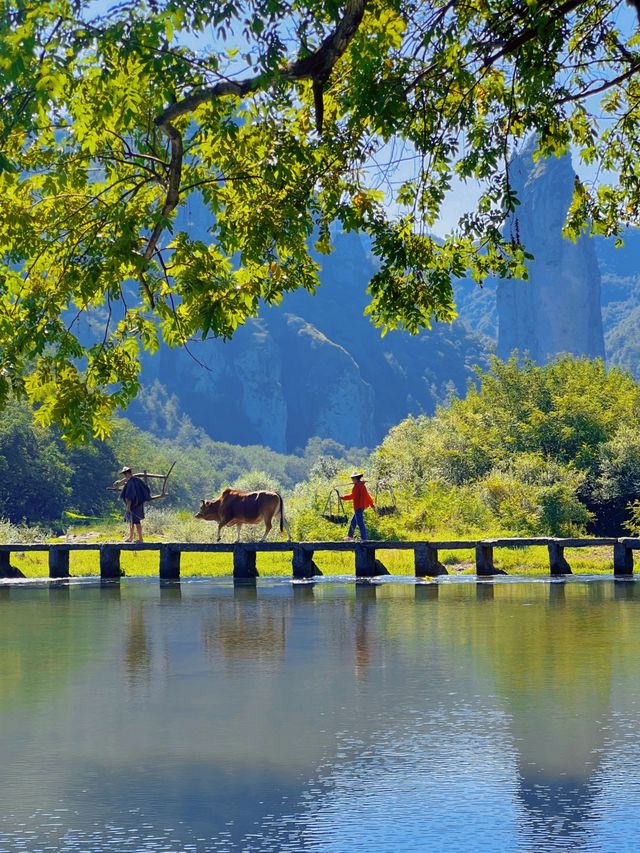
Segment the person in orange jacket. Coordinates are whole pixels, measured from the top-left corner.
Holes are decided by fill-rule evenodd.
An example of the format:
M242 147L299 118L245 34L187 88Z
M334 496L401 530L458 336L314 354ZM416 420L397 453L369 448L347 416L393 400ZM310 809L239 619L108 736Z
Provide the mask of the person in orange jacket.
M361 539L366 541L367 535L363 514L365 509L371 507L377 512L374 502L366 487L362 472L353 472L351 478L353 485L352 490L350 494L341 496L342 500L348 500L353 501L354 513L350 523L348 534L344 540L353 540L353 535L357 524L359 528Z

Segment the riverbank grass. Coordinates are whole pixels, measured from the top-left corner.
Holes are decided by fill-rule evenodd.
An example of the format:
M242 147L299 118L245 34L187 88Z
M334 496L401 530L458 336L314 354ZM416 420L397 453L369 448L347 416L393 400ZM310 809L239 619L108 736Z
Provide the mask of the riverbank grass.
M494 551L495 567L517 576L549 575L549 561L546 547L535 546L515 549L501 548ZM233 554L199 553L186 552L181 555L181 576L186 577L216 577L231 576L233 571ZM612 548L607 547L565 549L565 554L574 574L613 574ZM157 577L159 573L159 555L157 551L122 551L121 566L126 576ZM354 554L350 552L323 552L315 553L314 560L325 576L355 575ZM47 552L14 552L11 558L12 564L28 578L40 578L49 576ZM290 577L292 573L291 554L287 552L257 553L257 566L259 574L264 577L275 576ZM462 551L440 551L439 558L451 575L475 575L475 555L470 549ZM411 551L384 550L377 554L392 575L410 576L414 574L413 555ZM74 576L99 576L99 555L97 551L71 551L70 556L70 573ZM109 541L122 541L106 536L103 538L91 538L90 542ZM51 541L61 544L65 539L58 538ZM150 538L146 541L162 541Z

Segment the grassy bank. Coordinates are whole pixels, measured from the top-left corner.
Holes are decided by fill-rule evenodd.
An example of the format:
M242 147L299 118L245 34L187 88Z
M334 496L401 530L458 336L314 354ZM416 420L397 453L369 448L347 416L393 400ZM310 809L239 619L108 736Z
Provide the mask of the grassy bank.
M88 544L122 541L129 529L123 522L114 519L85 525L71 524L64 535L54 536L47 529L12 525L0 520L0 543L33 542ZM151 508L144 523L145 541L152 542L212 543L215 539L217 525L195 519L192 512ZM371 525L372 539L439 540L495 538L510 534L505 530L480 530L473 528L454 530L449 527L425 530L409 524L407 518L398 515L374 519L378 526ZM549 575L548 549L542 546L515 549L499 548L494 551L495 565L511 575ZM293 539L300 541L339 541L345 533L344 527L324 521L319 515L298 510L294 501L289 501ZM186 552L181 557L182 577L231 576L233 568L233 554L202 554ZM565 556L575 574L613 573L612 547L593 548L566 549ZM159 569L158 551L123 551L120 564L128 576L157 576ZM313 558L325 576L354 575L354 556L352 552L320 552ZM13 552L10 562L27 577L36 578L49 576L47 552ZM292 576L291 553L257 553L257 567L261 576ZM472 549L439 552L439 559L452 574L475 574L475 555ZM385 550L377 554L392 575L412 576L414 572L413 552ZM99 555L97 551L75 551L70 552L70 573L76 576L99 576ZM242 541L259 539L263 528L259 525L242 529ZM235 541L235 530L223 530L223 542ZM270 542L282 539L279 530L269 535Z
M547 548L538 546L518 549L495 549L495 565L512 575L547 575L549 571ZM188 577L230 576L232 572L232 554L184 553L181 558L181 576ZM609 574L613 572L612 548L595 548L567 549L565 553L574 574ZM121 565L127 576L158 576L159 556L155 551L128 551L121 554ZM349 552L318 552L314 559L325 576L354 575L354 555ZM12 564L28 578L48 577L47 552L17 552L12 555ZM285 553L258 553L257 568L261 576L292 576L291 554ZM439 557L451 575L460 574L475 574L474 553L470 551L441 551ZM99 554L94 551L72 551L70 557L70 574L77 576L99 576ZM413 554L409 551L388 551L378 553L391 575L410 576L414 575ZM106 537L103 541L113 541L114 537Z

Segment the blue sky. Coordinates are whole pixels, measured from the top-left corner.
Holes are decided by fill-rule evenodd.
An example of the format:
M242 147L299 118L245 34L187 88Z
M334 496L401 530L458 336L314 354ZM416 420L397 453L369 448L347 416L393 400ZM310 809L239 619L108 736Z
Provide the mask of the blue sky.
M443 204L440 217L433 229L434 233L443 236L455 228L461 216L472 209L480 194L480 184L472 181L463 182L457 179L452 182L452 187ZM399 152L394 152L391 158L401 160L396 172L390 176L391 184L387 186L388 190L411 177L415 169L415 163L412 159L410 149L406 148ZM590 183L597 178L602 183L614 180L614 175L598 174L597 166L588 167L581 163L576 151L572 152L573 167L583 181ZM194 49L208 50L219 49L220 43L216 44L215 28L211 27L210 31L197 38L191 36L181 37L181 42ZM638 18L635 10L623 4L616 14L624 32L631 33L638 28ZM92 15L104 13L118 5L111 0L91 0L87 7L88 14ZM391 149L387 147L379 153L378 162L383 163L386 152ZM593 103L587 105L593 110L597 110L597 99L593 99ZM223 50L234 46L230 43L224 43ZM246 74L246 68L241 68L238 72ZM383 181L381 188L385 189Z

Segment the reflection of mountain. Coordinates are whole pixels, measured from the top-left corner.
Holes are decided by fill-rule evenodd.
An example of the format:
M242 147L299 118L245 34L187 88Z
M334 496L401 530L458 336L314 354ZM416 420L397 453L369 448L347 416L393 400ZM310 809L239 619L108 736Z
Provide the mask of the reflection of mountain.
M517 753L518 782L517 795L523 810L520 829L526 850L548 849L548 839L556 838L579 845L587 839L590 821L595 821L602 792L598 779L607 748L613 712L611 695L614 678L620 679L620 644L631 628L621 618L621 608L612 584L555 584L534 586L513 585L495 588L495 598L484 607L471 610L461 640L471 643L477 663L492 677L498 697L509 717L509 727ZM443 619L438 630L451 633ZM637 596L635 584L628 588Z
M637 585L488 583L291 585L281 582L234 589L229 581L197 582L159 592L155 584L123 582L121 597L109 603L71 589L65 621L81 610L93 618L95 634L82 639L91 656L64 692L57 691L56 670L35 675L50 689L33 702L27 671L16 676L13 709L0 708L3 767L10 781L0 819L0 848L12 850L4 838L9 825L36 832L29 844L52 847L72 826L75 849L198 849L306 850L469 849L469 826L481 850L579 849L584 829L597 811L600 821L620 789L603 784L604 755L614 781L619 751L636 740L634 709L640 706L640 690L634 640L638 630ZM77 637L67 633L45 601L30 615L37 634L62 637L54 650L63 671ZM18 594L11 603L0 600L5 636L12 636L21 619ZM132 671L144 677L144 690L128 690ZM69 810L53 818L58 807Z

